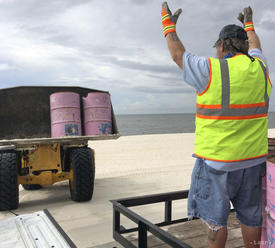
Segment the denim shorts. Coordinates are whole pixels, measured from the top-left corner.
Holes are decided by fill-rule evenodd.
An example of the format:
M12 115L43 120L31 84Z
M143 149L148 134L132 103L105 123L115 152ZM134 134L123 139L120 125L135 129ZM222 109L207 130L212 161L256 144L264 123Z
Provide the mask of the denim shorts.
M230 212L230 201L231 201L236 212L236 217L244 224L248 226L261 226L262 222L262 178L265 174L266 162L246 169L242 169L228 172L214 169L205 163L204 159L197 158L192 174L191 184L188 197L188 216L190 219L195 216L210 224L217 226L226 226L228 217Z

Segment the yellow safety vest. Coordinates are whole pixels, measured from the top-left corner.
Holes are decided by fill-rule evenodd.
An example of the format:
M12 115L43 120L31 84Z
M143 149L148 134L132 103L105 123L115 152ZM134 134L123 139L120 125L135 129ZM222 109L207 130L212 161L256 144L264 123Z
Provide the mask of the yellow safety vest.
M267 131L268 129L268 114L269 98L272 86L265 65L261 60L256 58L253 63L245 54L238 54L228 59L223 59L209 58L210 72L210 80L205 91L197 95L196 131L195 150L195 155L209 160L229 162L245 160L260 157L267 155L268 149Z

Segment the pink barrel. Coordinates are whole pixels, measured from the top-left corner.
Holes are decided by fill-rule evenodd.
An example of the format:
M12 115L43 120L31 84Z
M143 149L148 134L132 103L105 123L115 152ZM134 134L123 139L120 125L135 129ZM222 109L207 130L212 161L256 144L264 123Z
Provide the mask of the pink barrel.
M267 206L270 210L271 211L275 214L275 163L269 161L267 162L266 177L266 181L267 199Z
M77 135L81 135L81 125L80 98L79 94L71 92L60 92L56 93L50 95L51 122L51 133L52 137L73 136Z
M275 216L269 215L267 217L267 223L266 227L267 231L267 238L266 242L263 242L264 245L268 245L265 247L271 248L275 248L275 218L274 218Z
M265 211L263 215L263 223L261 241L261 248L275 248L275 163L268 161L267 160L266 179L266 202Z
M267 243L268 247L270 247L275 248L275 163L271 162L267 162L266 180L267 182L266 196L267 200L266 211L268 213L267 220Z
M266 222L267 216L265 210L266 212L266 174L262 179L262 191L263 189L262 196L262 216L263 220L262 222L261 237L261 241L262 241L260 245L261 248L267 248L266 242L267 238L266 225L267 224Z
M107 93L93 92L95 93L89 93L87 97L83 97L84 119L85 135L94 135L111 134L112 132L111 106L110 95Z

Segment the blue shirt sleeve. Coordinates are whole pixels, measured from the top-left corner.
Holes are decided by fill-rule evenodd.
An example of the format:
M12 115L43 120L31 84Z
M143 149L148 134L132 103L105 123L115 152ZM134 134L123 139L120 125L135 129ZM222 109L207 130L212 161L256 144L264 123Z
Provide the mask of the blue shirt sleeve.
M185 52L183 56L183 78L185 82L194 88L199 92L197 93L202 93L206 88L209 82L210 77L209 66L208 58L207 57L203 57L191 54L192 53Z
M249 55L260 59L263 61L266 66L267 72L268 70L268 65L266 57L263 55L262 51L257 48L252 49L249 53Z

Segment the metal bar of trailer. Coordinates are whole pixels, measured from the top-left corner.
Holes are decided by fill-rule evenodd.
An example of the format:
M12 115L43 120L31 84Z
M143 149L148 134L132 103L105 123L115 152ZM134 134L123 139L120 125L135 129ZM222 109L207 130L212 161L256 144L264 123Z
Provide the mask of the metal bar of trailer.
M154 224L155 225L159 227L163 227L169 225L177 224L189 221L190 220L186 217L187 218L176 219L178 220L173 220L169 223L167 225L167 222L162 222ZM122 225L120 225L120 233L123 234L134 232L138 231L138 227L134 228L131 228L127 229ZM193 217L192 221L193 220L199 219L197 217Z
M120 134L115 134L111 135L105 135L85 136L71 136L55 138L41 138L21 139L1 140L0 141L0 146L14 145L17 146L35 145L48 144L58 143L65 144L82 144L92 140L103 140L118 139L120 136Z
M141 221L140 223L139 221L138 228L138 247L141 248L147 248L147 225Z
M126 207L128 207L144 205L152 204L161 202L165 202L171 200L175 200L186 199L188 196L188 190L183 190L185 191L180 191L167 193L157 194L142 196L135 197L129 198L124 198L116 200L114 201L121 204Z
M165 223L167 223L167 224L171 223L172 217L172 200L168 200L170 201L165 201Z
M118 233L120 230L120 212L116 211L114 207L113 212L113 230L117 231Z

